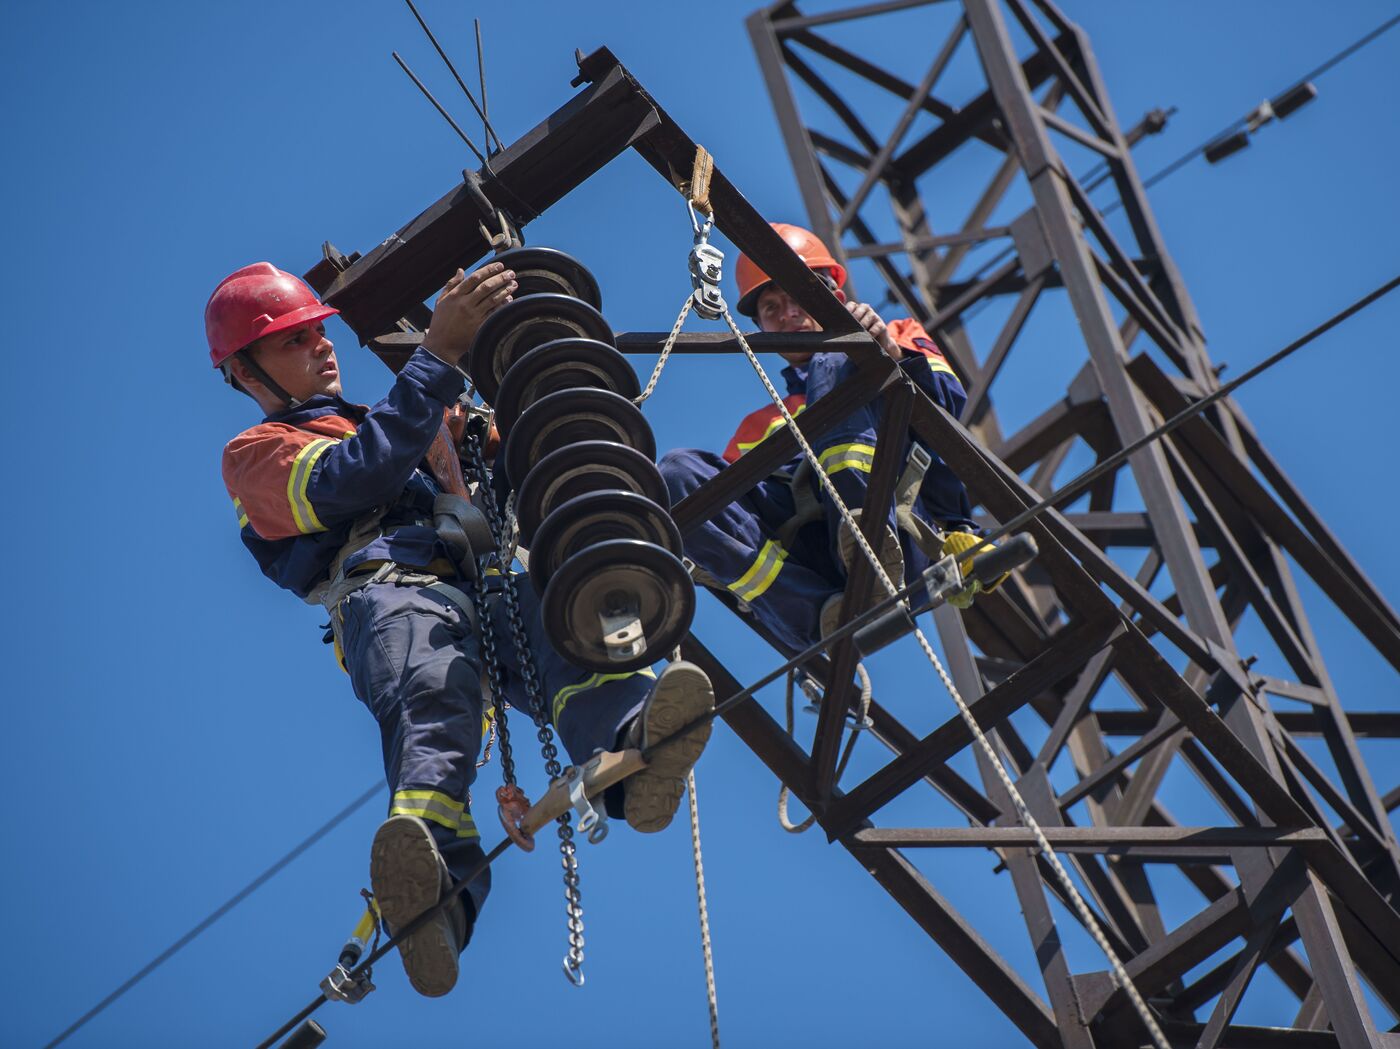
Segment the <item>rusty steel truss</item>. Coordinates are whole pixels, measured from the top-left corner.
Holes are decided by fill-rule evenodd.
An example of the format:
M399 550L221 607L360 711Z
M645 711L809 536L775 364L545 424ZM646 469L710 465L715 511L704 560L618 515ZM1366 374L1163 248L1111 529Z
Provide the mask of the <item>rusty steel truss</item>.
M1389 813L1400 804L1400 786L1372 781L1356 740L1400 737L1400 713L1346 713L1332 684L1294 577L1301 570L1393 667L1400 668L1400 620L1280 469L1234 402L1226 399L1094 486L1084 507L1046 511L1027 527L1042 551L1036 564L965 614L943 605L933 614L952 675L1174 1046L1400 1046L1373 1014L1361 985L1400 1014L1400 850ZM709 192L721 231L794 295L825 329L817 335L754 336L755 350L805 346L850 354L857 373L797 419L811 440L878 395L885 405L866 505L888 508L900 469L898 436L911 429L957 472L990 522L1007 520L1051 492L1062 464L1079 441L1103 459L1218 385L1191 302L1162 242L1084 34L1047 2L976 0L929 9L930 68L916 86L833 41L846 21L920 5L898 0L806 18L791 2L757 12L748 22L813 226L839 252L875 260L893 295L944 344L971 397L962 421L949 417L912 385L716 167ZM809 668L826 690L809 750L752 699L725 712L728 725L1036 1047L1143 1045L1147 1032L1105 970L1072 971L1056 926L1062 892L980 753L975 782L953 767L972 737L949 703L932 732L914 732L896 701L871 703L872 730L894 756L861 781L838 786L835 773L845 716L856 704L854 645L844 640ZM430 314L424 302L454 270L485 257L498 208L521 228L630 147L680 191L690 175L697 147L608 50L579 57L578 95L362 258L332 249L308 277L365 343L393 368L417 345ZM1041 969L1039 987L1000 956L912 858L935 848L993 849L1009 874ZM1038 302L1066 293L1076 323L1054 350L1085 357L1069 390L1031 423L1003 437L991 393ZM682 532L713 515L796 454L796 439L782 429L672 510ZM920 196L944 160L969 149L987 155L987 189L961 225L940 233ZM1103 158L1130 234L1121 240L1056 150L1069 140ZM888 95L894 131L883 141L820 75L818 59L864 78ZM1299 1004L1268 1027L1230 1022L1259 967L1269 967ZM956 826L876 826L875 818L890 802L931 787L958 814ZM1211 827L1179 825L1160 796L1165 777L1182 769L1220 814ZM958 48L973 48L986 83L956 105L938 95L939 79ZM1005 297L1013 305L991 347L982 353L960 323L970 308ZM1169 867L1195 888L1195 915L1167 929L1159 902L1160 873ZM789 72L837 115L846 139L802 122ZM1013 247L1001 264L973 280L963 276L972 246L996 237ZM720 700L743 686L694 636L682 648L711 674ZM1261 624L1273 648L1254 662L1236 640L1245 619ZM677 352L739 352L728 335L682 335ZM1031 205L1001 226L988 225L1003 197L1019 185ZM620 333L619 349L655 354L665 333ZM881 244L870 208L889 205L900 238ZM856 563L848 592L868 592L870 566ZM905 141L919 113L933 116L933 128ZM884 516L865 514L869 534Z

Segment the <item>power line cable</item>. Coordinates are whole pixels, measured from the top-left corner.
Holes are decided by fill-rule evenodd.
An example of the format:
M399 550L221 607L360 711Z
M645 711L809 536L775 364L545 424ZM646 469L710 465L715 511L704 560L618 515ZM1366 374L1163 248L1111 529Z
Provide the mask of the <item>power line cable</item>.
M1070 494L1088 484L1114 461L1120 462L1149 443L1161 437L1255 377L1286 359L1298 350L1400 286L1399 275L1337 313L1212 394L1192 403L1164 424L1006 524L993 535L999 537L1033 518ZM685 738L689 733L753 697L758 691L870 624L925 588L922 576L889 596L769 673L720 702L708 712L677 728L673 734L641 750L643 759L649 761L656 751ZM456 899L470 884L514 843L507 836L482 858L439 900L361 960L351 976L365 971ZM328 1001L322 993L258 1045L257 1049L268 1049Z
M1208 396L1192 403L1172 418L1014 518L981 542L983 546L1017 529L1057 503L1082 490L1106 472L1276 364L1400 285L1400 277L1396 277ZM351 815L370 801L382 789L377 783L277 861L71 1025L44 1047L53 1049L110 1006ZM712 719L737 702L748 698L762 686L875 619L884 606L909 595L922 584L916 583L852 622L767 677L718 705L706 718ZM1400 22L1397 14L1295 81L1295 85L1320 77ZM1215 140L1248 122L1242 117L1143 181L1144 189L1162 181L1200 154ZM284 1033L313 1011L325 998L296 1016L280 1033ZM377 959L394 947L401 937L393 937L372 958ZM981 274L1014 249L1007 249L978 270ZM504 850L499 847L480 865L484 868ZM1116 200L1104 213L1122 205ZM463 132L457 129L463 140L472 145ZM420 917L425 921L437 908Z
M1400 14L1385 21L1295 80L1281 94L1305 83L1318 78L1349 58L1400 22ZM1247 115L1235 120L1142 181L1143 190L1156 185L1181 169L1220 139L1248 125L1251 118ZM1100 161L1079 178L1086 195L1111 178L1111 167L1107 161ZM972 284L979 280L998 264L1016 251L1014 246L1007 246L984 262L968 279L967 283ZM1110 202L1100 213L1106 215L1124 206L1119 198ZM892 293L884 300L892 304L895 298Z
M53 1049L114 1003L245 899L384 790L382 783L377 783L333 816L260 874L248 884L129 978L46 1045L44 1049Z

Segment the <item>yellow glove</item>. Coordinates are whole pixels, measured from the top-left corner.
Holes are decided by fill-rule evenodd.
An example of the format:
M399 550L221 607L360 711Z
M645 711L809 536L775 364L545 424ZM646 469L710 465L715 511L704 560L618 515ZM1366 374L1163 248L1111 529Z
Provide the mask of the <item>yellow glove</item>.
M984 586L979 581L968 577L973 563L978 558L995 549L995 545L989 543L981 547L977 555L965 561L960 555L979 546L982 542L981 538L971 533L963 531L945 532L941 555L958 557L959 568L967 582L963 590L949 598L949 603L961 609L970 607L977 593L994 591L998 587L1009 577L1009 573L1004 574L990 584Z

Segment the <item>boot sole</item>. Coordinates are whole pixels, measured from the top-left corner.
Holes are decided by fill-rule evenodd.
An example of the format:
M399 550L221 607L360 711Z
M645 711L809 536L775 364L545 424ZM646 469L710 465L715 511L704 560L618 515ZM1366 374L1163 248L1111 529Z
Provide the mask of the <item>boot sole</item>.
M684 793L686 777L702 753L712 733L712 722L707 722L657 751L649 764L626 781L624 810L627 823L638 832L655 833L669 825ZM664 670L643 713L642 745L647 746L669 738L681 727L714 708L713 687L701 668L686 662L674 662Z
M414 816L395 816L384 822L375 836L371 853L371 883L380 912L391 931L402 928L440 900L443 889L442 863L428 828ZM423 996L438 997L450 992L458 979L458 952L448 915L445 910L397 945L410 984Z

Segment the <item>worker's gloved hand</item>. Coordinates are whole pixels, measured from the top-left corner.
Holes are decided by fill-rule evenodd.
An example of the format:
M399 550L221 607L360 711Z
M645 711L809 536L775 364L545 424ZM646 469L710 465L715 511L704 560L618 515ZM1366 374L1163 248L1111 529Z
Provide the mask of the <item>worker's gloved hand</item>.
M493 262L468 274L459 269L448 281L436 302L430 327L423 340L423 346L443 361L456 365L469 348L478 330L492 312L509 301L518 286L513 271L507 270L503 263Z
M903 351L889 334L885 322L869 304L851 301L845 303L847 309L862 327L892 359L898 360L902 358Z
M970 607L977 593L994 591L1010 576L1006 572L989 584L983 585L980 581L968 577L974 562L995 549L995 545L989 543L981 547L970 560L965 561L960 555L977 547L982 542L981 538L969 532L957 531L945 533L941 555L958 557L959 568L967 582L964 588L956 594L948 598L949 603L961 609Z

